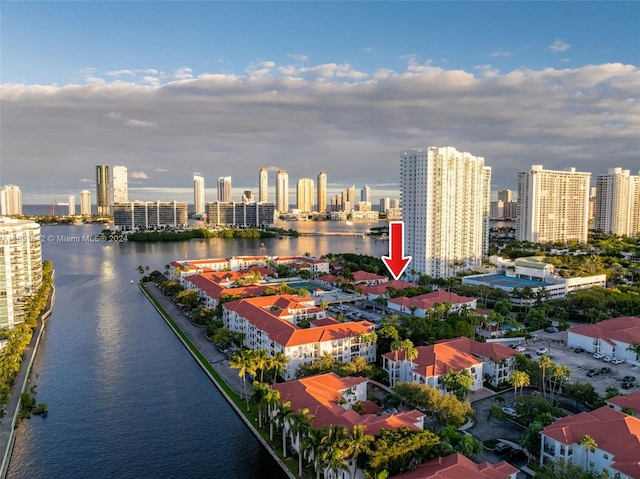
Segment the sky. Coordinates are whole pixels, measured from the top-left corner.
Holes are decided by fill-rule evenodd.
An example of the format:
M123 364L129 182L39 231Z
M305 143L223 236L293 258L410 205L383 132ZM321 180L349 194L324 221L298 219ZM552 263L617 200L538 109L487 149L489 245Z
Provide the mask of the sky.
M208 201L214 201L216 178L231 175L236 202L244 189L257 190L259 168L270 168L270 200L274 199L276 170L287 169L292 193L297 179L327 173L330 194L351 186L371 185L374 202L381 196L398 197L400 154L408 149L447 145L483 158L492 169L492 190L517 187L517 173L537 164L559 170L572 167L592 173L592 179L617 165L637 173L640 169L640 2L533 1L359 2L304 1L292 2L50 1L1 1L0 7L0 184L18 184L25 204L47 204L89 188L95 202L95 164L124 165L129 169L129 199L193 201L193 174L204 175Z

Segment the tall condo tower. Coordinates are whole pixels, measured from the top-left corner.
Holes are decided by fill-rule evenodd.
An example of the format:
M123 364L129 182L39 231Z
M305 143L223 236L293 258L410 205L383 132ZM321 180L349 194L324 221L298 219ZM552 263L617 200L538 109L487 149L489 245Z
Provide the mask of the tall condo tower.
M91 215L91 194L89 190L82 190L80 193L80 215Z
M68 198L68 215L70 216L74 216L75 214L75 196L73 195L69 195Z
M317 179L317 211L320 213L326 213L327 209L327 177L326 173L322 171L318 174Z
M577 172L574 167L563 171L544 170L542 165L533 165L529 171L518 173L518 206L517 239L521 241L527 241L539 243L554 242L561 242L565 243L573 241L587 242L589 211L589 186L591 173L585 172Z
M459 268L479 266L488 249L490 188L491 168L484 165L484 158L458 151L452 147L429 147L425 149L413 149L400 154L400 178L402 214L405 224L404 254L413 258L410 268L429 276L442 278L452 276Z
M297 208L303 213L309 213L313 211L314 199L314 181L310 178L300 178L297 183L296 193L297 201Z
M218 196L218 202L232 202L231 176L226 177L219 177L217 186Z
M619 167L608 169L608 174L596 176L596 194L594 228L602 230L606 233L622 236L638 236L640 232L640 175L631 175L629 170L624 170Z
M111 209L110 204L111 190L110 183L109 166L105 165L96 165L96 198L97 214L110 214Z
M369 203L371 202L370 187L369 185L365 185L361 190L361 200L359 201Z
M194 199L195 215L201 215L205 213L205 191L204 178L201 176L195 175L193 176L194 186Z
M277 212L283 214L288 212L289 208L289 180L287 172L284 170L279 170L276 175L276 208Z
M258 197L260 202L268 202L268 170L265 168L261 168L259 174L259 193Z
M113 203L124 203L128 202L128 187L127 168L124 166L113 166Z
M9 184L2 187L0 191L0 213L3 215L22 215L22 202L21 191L19 187L13 184Z

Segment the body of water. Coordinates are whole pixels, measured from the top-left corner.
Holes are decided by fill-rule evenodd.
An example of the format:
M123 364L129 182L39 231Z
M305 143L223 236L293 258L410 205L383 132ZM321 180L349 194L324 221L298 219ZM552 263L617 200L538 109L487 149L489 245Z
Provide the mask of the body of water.
M279 239L212 239L175 243L135 243L115 244L90 242L83 239L100 231L101 225L43 226L43 258L52 260L56 273L56 304L44 335L32 374L33 383L38 386L38 401L48 403L49 415L45 418L35 417L20 424L8 474L9 478L39 479L62 478L168 478L279 478L285 475L243 424L132 281L138 281L137 264L163 271L164 265L175 259L265 254L278 256L309 253L313 255L347 252L380 256L388 253L388 242L362 237L307 237ZM356 229L363 232L378 223L288 222L284 226L303 231Z

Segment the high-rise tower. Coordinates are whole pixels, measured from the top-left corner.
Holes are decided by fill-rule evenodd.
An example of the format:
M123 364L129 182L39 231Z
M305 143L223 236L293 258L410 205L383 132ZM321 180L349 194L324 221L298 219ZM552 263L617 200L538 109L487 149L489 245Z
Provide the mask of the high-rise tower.
M228 177L219 177L217 185L218 199L219 202L231 202L232 198L231 177L227 176Z
M484 158L458 151L452 147L429 147L425 150L415 149L401 153L400 170L401 204L405 227L404 254L413 258L410 268L433 277L450 277L461 268L479 266L488 249L489 211L491 169L484 166Z
M317 177L317 211L320 213L327 213L327 176L325 172L320 172Z
M82 190L80 193L80 215L91 215L91 194L89 190Z
M371 203L370 185L365 185L361 190L361 197L360 201L362 202Z
M124 166L113 166L113 203L124 203L128 202L128 187L127 168Z
M631 175L629 170L624 170L619 167L608 169L608 174L598 176L596 180L596 193L594 227L606 233L622 236L638 236L640 232L640 175Z
M566 243L571 241L586 242L588 233L589 207L589 186L591 173L583 172L578 172L573 168L563 171L544 170L542 165L533 165L529 171L518 173L518 206L517 239L521 241L527 241L539 243L556 242Z
M258 197L260 202L268 202L268 170L265 168L261 168L259 174L259 193Z
M110 183L109 166L105 165L98 165L96 168L96 198L97 214L110 214L111 210L110 206L111 190Z
M205 213L205 192L204 177L197 175L193 175L194 187L194 206L196 215L201 215Z
M8 216L11 215L22 215L22 199L20 187L10 184L2 187L0 191L0 214Z
M314 181L310 178L300 178L297 183L296 193L297 201L297 208L303 213L309 213L313 211L314 197Z
M289 209L289 180L287 172L284 170L278 170L276 177L276 211L282 214L287 213Z

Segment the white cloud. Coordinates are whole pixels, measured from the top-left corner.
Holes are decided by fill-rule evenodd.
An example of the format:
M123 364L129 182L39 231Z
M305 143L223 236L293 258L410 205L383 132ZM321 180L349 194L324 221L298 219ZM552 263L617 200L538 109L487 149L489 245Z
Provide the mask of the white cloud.
M133 179L148 179L149 177L145 172L141 171L132 171L128 176Z
M295 60L300 62L304 62L308 60L308 56L299 54L289 54L288 56L291 58L295 59Z
M155 170L156 172L165 173L169 171L168 169L162 168L156 168Z
M553 53L562 52L568 50L571 46L563 40L561 39L556 39L554 43L548 46L548 47Z
M502 57L506 58L511 56L511 53L507 51L501 50L503 49L498 49L490 54L490 57Z
M139 127L144 128L154 128L158 125L157 124L156 122L141 120L133 119L129 119L124 122L124 123L129 126Z
M79 181L83 182L87 183L85 182L91 183L93 180L86 178L84 178Z

